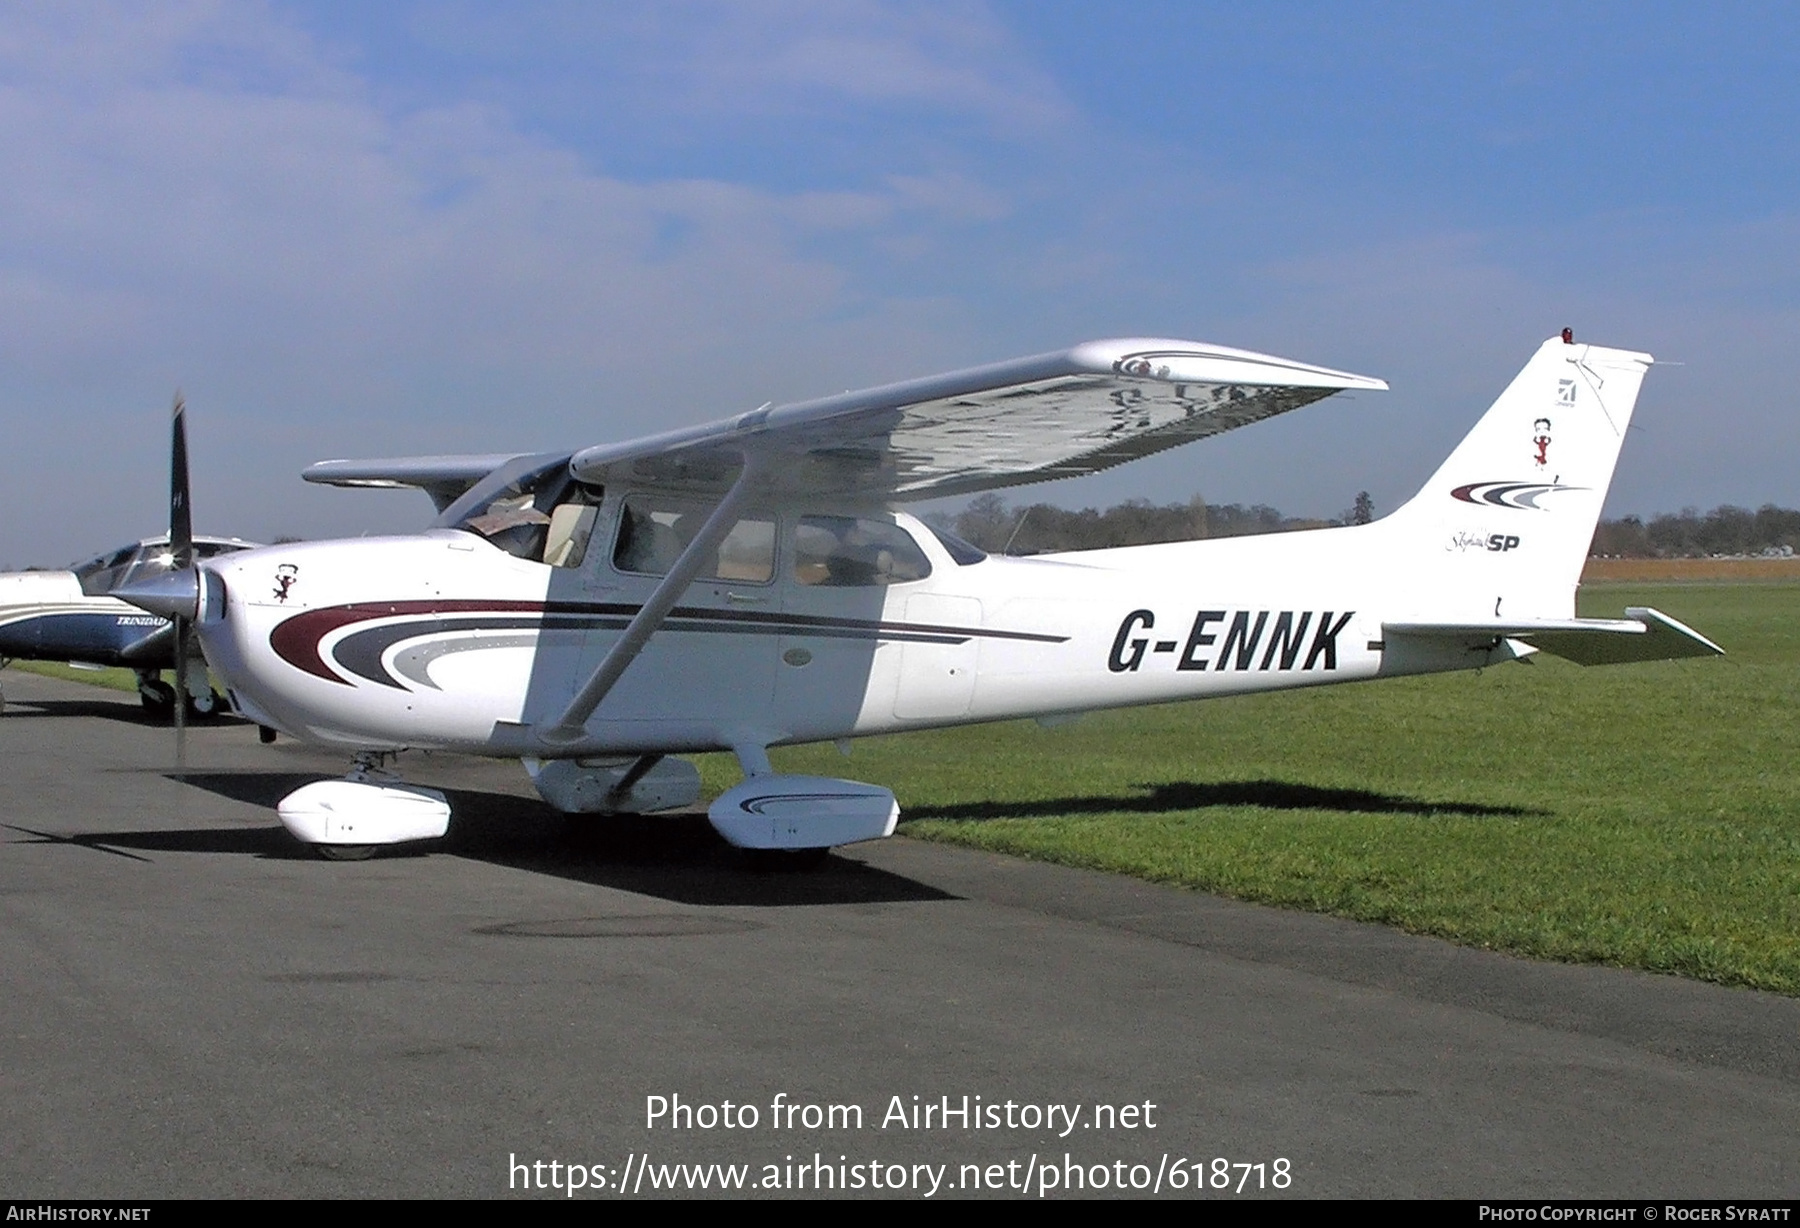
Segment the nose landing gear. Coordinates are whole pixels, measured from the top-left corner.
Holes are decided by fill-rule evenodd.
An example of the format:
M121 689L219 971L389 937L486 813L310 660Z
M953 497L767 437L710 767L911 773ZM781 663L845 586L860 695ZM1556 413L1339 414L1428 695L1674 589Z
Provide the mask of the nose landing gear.
M407 785L381 766L387 752L362 752L346 778L314 782L292 792L278 804L278 818L293 836L314 848L321 857L339 862L369 859L380 846L439 838L446 833L451 810L444 793Z
M138 690L141 703L146 713L157 719L173 719L175 696L175 687L162 679L161 670L139 670L138 675ZM225 698L211 686L203 671L192 671L189 680L189 694L186 698L186 715L194 720L209 720L226 710Z

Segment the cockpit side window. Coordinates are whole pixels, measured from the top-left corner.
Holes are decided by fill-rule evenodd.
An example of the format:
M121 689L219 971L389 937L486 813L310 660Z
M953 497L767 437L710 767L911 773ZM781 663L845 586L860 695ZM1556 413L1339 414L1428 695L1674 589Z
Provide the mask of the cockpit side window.
M601 509L602 491L576 483L561 496L549 515L542 561L552 566L572 569L582 567Z
M929 560L907 531L890 522L850 516L805 516L797 526L794 580L804 586L839 587L881 586L920 580L932 574Z
M619 571L649 575L666 575L711 514L709 510L635 495L625 501L612 559ZM775 520L764 517L748 517L738 520L720 546L710 568L703 570L704 578L755 584L767 583L775 576Z

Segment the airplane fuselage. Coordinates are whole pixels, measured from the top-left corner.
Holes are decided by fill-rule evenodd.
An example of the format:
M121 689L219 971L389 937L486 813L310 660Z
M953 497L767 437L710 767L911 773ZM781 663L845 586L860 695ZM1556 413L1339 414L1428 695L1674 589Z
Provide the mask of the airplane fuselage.
M1388 578L1347 562L1366 553L1339 549L1348 535L1377 531L1375 526L959 564L926 527L904 513L881 514L916 542L931 566L921 579L857 586L805 584L794 560L794 516L768 514L779 525L773 574L758 582L699 579L585 726L585 737L553 753L586 755L724 750L1307 686L1484 662L1391 660L1381 623L1396 594ZM421 536L264 548L208 564L217 580L199 624L208 657L247 715L305 738L361 748L418 747L526 757L547 753L535 729L562 709L656 586L656 578L620 570L610 553L573 570L513 557L465 530L438 530Z

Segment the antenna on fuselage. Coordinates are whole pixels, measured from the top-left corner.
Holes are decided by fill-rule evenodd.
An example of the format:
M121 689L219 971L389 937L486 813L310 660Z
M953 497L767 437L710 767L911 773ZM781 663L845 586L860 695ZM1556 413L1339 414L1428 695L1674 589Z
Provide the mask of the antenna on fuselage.
M1004 556L1009 555L1011 547L1022 529L1029 515L1031 509L1028 505L1022 511L1011 534L1000 552Z

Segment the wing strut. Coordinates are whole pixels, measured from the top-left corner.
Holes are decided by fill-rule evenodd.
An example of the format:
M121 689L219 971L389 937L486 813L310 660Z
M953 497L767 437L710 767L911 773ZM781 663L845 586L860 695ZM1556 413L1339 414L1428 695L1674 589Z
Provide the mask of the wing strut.
M660 626L709 559L717 560L716 552L732 528L763 467L757 453L746 454L743 467L733 485L686 548L593 673L558 717L538 729L539 737L548 744L570 744L583 738L585 723Z

